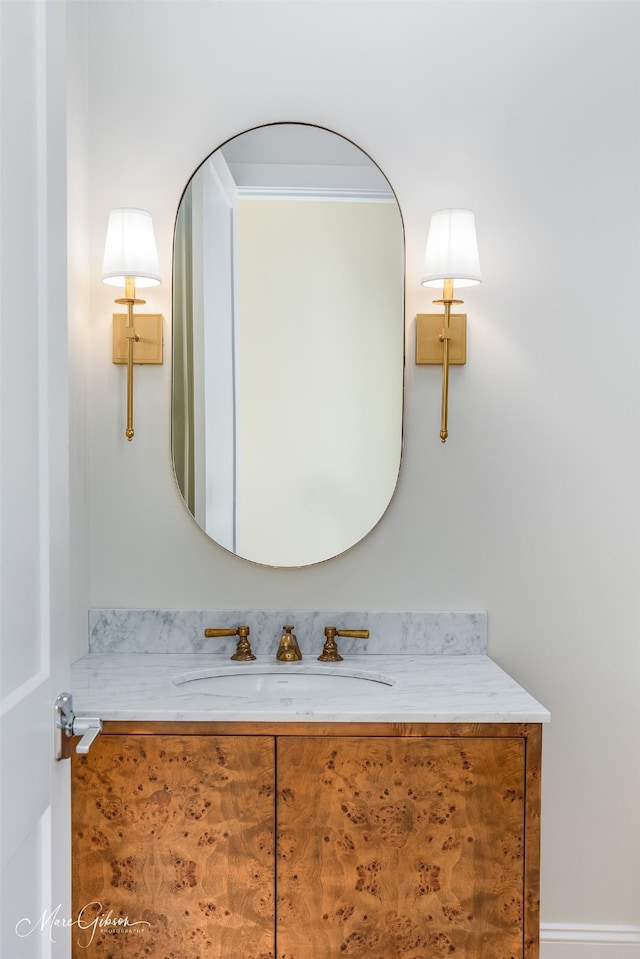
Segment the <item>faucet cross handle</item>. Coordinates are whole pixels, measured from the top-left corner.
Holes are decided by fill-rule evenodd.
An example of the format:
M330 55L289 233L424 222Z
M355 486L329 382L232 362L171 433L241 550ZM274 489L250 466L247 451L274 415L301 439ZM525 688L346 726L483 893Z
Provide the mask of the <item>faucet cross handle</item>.
M325 638L326 637L322 653L318 658L319 661L326 662L340 662L344 658L340 655L336 641L336 636L352 638L366 639L369 638L369 630L365 629L338 629L334 626L329 626L324 629Z
M256 656L252 652L248 637L251 629L247 626L237 626L239 627L207 628L204 631L205 638L209 638L229 636L239 636L235 654L230 657L232 661L246 662L255 660Z

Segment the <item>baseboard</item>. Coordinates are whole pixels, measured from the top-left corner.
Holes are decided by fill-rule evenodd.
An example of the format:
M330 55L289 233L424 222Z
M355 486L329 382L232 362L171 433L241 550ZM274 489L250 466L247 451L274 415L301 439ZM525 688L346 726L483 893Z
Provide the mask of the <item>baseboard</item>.
M640 959L640 925L629 925L611 926L607 925L543 923L541 927L540 942L540 959Z

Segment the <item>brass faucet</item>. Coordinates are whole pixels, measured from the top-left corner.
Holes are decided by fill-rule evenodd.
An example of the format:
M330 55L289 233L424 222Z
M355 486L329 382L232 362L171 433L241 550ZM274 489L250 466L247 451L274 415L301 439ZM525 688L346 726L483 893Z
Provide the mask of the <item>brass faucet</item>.
M235 628L206 628L204 631L205 638L231 636L238 635L238 640L235 654L230 657L232 661L246 662L255 660L256 656L252 652L248 637L250 632L250 628L246 626L239 626Z
M343 637L369 639L369 630L364 629L354 630L340 630L333 626L329 626L324 629L325 638L326 637L322 653L318 658L319 661L326 662L338 662L344 659L339 653L335 637L338 636Z
M302 660L302 654L300 650L296 636L292 633L293 625L282 626L284 631L281 636L279 646L276 655L276 660L282 662L294 662Z

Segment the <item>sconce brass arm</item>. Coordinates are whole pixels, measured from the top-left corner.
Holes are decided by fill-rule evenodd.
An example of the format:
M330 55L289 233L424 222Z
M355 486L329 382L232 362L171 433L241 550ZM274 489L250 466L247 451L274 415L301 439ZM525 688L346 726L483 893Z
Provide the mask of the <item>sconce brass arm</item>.
M448 435L448 396L449 374L449 342L451 337L450 318L452 304L463 304L463 300L453 299L453 287L454 281L447 278L444 282L442 299L434 300L434 304L444 306L444 326L439 338L443 345L443 366L440 438L442 443L446 442Z
M125 281L125 297L114 300L118 305L126 305L128 309L128 319L125 334L127 341L127 424L125 432L128 441L132 440L134 435L133 418L133 356L134 342L140 340L135 330L133 318L133 305L142 305L147 301L135 298L135 277L127 277Z

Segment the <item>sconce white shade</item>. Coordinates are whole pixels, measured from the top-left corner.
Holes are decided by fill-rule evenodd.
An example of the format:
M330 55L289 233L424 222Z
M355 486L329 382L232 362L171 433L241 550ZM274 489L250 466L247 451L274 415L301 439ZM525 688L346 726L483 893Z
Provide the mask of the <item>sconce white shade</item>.
M102 282L115 286L125 286L126 277L135 277L137 287L152 287L161 283L161 278L151 215L145 210L126 208L111 211L109 215L102 271Z
M431 216L421 285L429 287L440 287L445 279L453 279L457 287L466 287L481 283L481 277L474 216L472 211L461 209L448 209L435 212Z

